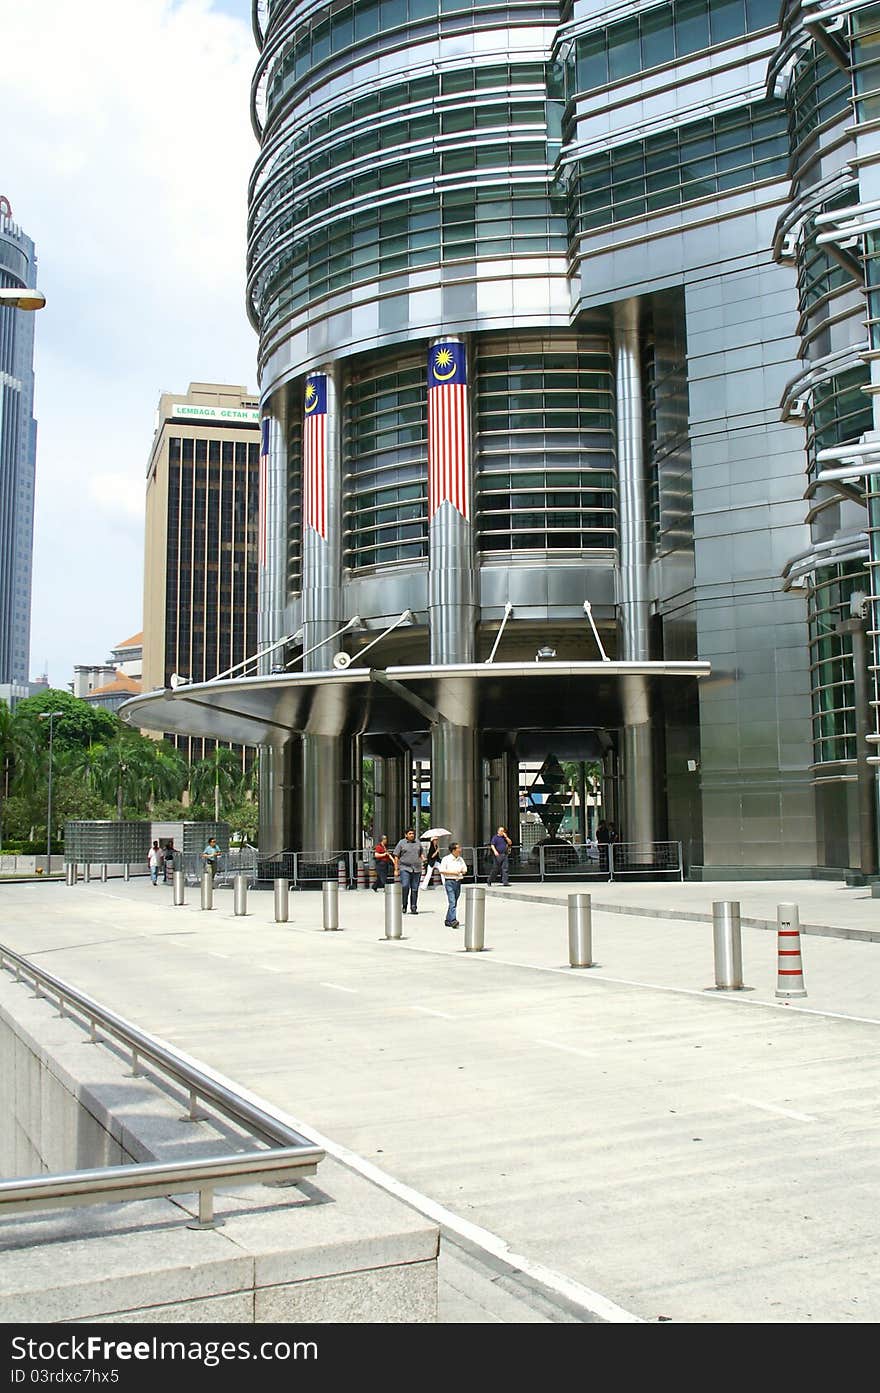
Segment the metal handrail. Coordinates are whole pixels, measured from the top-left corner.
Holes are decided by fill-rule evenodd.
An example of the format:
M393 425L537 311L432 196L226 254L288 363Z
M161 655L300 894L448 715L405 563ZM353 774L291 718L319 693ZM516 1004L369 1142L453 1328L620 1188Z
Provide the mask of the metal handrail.
M217 1112L268 1145L271 1149L176 1163L152 1162L85 1170L63 1175L26 1177L0 1183L0 1216L13 1210L67 1206L199 1191L199 1223L206 1227L213 1223L213 1188L218 1182L229 1181L298 1179L314 1173L325 1152L264 1109L239 1094L88 996L0 943L0 968L14 968L17 981L32 980L37 996L56 996L62 1017L71 1009L84 1016L90 1025L92 1042L98 1043L99 1028L131 1052L133 1074L139 1075L144 1060L189 1092L190 1116L195 1121L197 1100L209 1103Z

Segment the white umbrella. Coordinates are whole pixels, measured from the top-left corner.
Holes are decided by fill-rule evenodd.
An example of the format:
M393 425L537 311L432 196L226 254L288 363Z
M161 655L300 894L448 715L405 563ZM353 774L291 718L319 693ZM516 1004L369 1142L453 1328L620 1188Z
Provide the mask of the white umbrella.
M439 827L428 829L420 834L420 840L429 840L435 837L449 836L452 835L449 829Z

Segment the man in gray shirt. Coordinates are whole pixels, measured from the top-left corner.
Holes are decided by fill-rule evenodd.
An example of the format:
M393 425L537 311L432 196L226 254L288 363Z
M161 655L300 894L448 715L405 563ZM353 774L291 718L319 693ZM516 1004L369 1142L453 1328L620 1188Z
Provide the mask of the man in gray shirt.
M408 829L404 836L394 848L392 854L395 865L395 870L400 879L402 896L402 913L406 914L408 905L411 914L417 914L417 899L424 858L420 844L416 841L414 829Z

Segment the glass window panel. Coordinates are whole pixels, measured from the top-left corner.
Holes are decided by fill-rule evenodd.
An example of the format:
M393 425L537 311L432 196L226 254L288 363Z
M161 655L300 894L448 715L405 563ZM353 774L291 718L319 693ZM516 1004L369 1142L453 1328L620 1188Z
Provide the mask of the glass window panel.
M634 20L612 26L608 32L608 50L609 78L612 82L621 80L640 71L641 61L638 21Z
M750 31L765 28L775 27L779 21L779 8L778 0L746 0L748 27Z
M745 0L712 0L710 15L710 28L712 44L720 44L740 36L746 32Z
M709 47L710 42L707 0L679 0L675 8L675 36L677 56L682 57Z
M354 32L356 40L363 40L376 34L379 27L379 6L376 0L360 0L354 10Z
M584 37L577 39L576 79L577 91L588 92L608 84L608 58L604 32L594 36Z
M662 6L644 14L640 21L642 62L643 68L649 68L672 62L675 56L675 48L671 6Z

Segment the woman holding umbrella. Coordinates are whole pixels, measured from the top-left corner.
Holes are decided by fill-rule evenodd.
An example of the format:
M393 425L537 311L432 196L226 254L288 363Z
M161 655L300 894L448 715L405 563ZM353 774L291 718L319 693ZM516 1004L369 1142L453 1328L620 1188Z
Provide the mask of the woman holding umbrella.
M447 829L439 828L430 828L421 834L420 841L428 843L425 853L425 869L420 888L424 889L430 886L435 866L439 864L441 857L439 842L441 837L452 835Z

